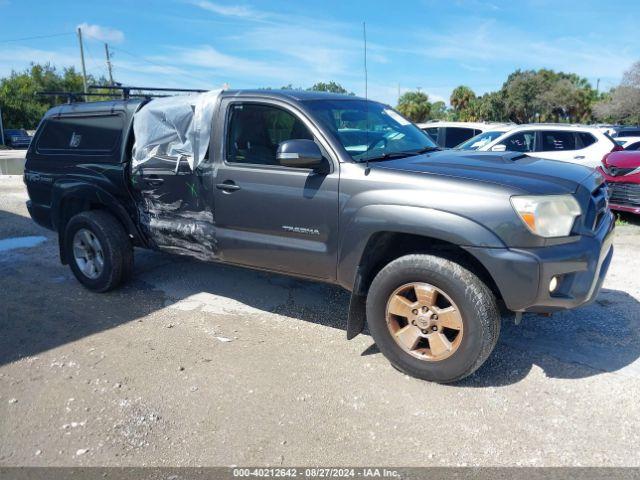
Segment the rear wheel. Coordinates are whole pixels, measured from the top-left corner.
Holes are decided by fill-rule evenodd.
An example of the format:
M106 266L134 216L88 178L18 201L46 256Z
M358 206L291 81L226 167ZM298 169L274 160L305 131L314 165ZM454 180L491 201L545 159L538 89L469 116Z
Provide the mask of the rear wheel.
M79 213L68 222L65 232L65 253L75 277L88 289L100 292L104 292L114 289L130 276L133 266L133 251L131 243L123 227L111 214L98 210Z
M469 375L482 365L493 349L498 339L500 324L500 317L495 297L489 288L474 274L452 261L432 255L408 255L395 260L382 269L372 282L367 299L367 320L371 334L379 348L395 367L406 373L422 379L444 383L457 381Z

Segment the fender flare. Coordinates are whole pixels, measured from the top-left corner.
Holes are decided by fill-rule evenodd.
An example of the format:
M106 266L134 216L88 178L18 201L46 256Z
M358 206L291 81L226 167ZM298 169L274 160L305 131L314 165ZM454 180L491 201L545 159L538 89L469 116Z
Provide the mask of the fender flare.
M51 212L52 226L58 232L61 257L62 262L65 263L62 245L63 244L64 228L65 217L64 216L64 203L69 200L77 200L91 204L97 204L102 206L118 219L125 229L126 233L139 243L146 244L143 236L127 211L120 201L110 193L96 184L74 179L66 179L55 183L52 192Z
M353 338L363 330L366 319L364 314L366 301L365 289L363 285L361 263L370 240L375 235L381 233L403 233L437 239L462 247L476 246L500 248L506 247L500 238L489 229L469 218L441 210L419 207L411 207L399 205L368 205L358 210L341 233L337 274L338 283L351 292L351 298L347 323L347 339Z

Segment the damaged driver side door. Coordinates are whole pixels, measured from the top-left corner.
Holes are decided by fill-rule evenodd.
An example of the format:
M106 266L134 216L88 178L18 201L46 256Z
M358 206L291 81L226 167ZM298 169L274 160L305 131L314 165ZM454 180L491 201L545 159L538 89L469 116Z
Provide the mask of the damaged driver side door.
M216 254L210 182L211 176L211 165L207 157L199 166L192 170L185 156L177 157L157 155L135 168L131 175L131 180L134 190L140 197L137 202L139 207L140 223L148 237L158 249L174 253L192 256L204 260L216 260Z

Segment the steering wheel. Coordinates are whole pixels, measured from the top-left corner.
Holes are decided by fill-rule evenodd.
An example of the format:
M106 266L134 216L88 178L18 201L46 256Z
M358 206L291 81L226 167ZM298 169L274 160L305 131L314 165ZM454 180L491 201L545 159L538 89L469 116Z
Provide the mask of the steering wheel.
M373 141L367 145L367 151L372 150L379 144L382 142L383 143L382 148L386 148L387 144L387 138L383 136L383 137L378 138Z

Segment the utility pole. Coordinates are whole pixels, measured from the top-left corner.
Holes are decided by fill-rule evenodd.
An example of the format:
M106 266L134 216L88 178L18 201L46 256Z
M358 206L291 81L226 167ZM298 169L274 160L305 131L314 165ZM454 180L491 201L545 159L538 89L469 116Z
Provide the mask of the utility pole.
M598 78L597 81L596 92L596 96L600 95L599 94L599 88L600 82L600 78Z
M110 82L110 86L114 85L112 68L112 64L110 58L110 54L109 47L107 43L104 44L105 48L106 61L109 77Z
M80 50L81 62L83 78L83 88L85 95L85 101L87 101L86 93L88 92L87 85L87 80L85 63L83 43L82 36L82 32L80 27L78 27L77 30Z
M4 145L5 144L4 131L2 119L2 111L0 106L0 140L1 140L0 144Z

